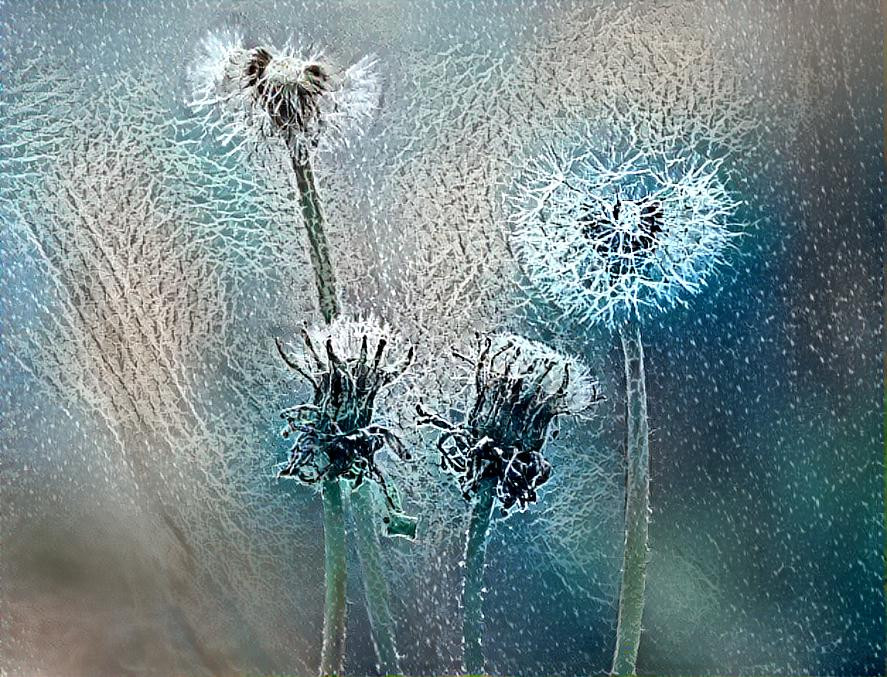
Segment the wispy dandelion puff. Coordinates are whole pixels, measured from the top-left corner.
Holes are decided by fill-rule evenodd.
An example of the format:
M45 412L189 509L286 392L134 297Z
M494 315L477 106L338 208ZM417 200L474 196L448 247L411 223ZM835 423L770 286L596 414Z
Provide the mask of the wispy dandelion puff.
M727 187L724 160L705 157L692 150L677 148L661 138L659 143L627 126L624 138L597 132L585 124L578 135L548 147L541 155L528 161L513 185L510 193L512 244L526 276L535 290L572 320L583 325L598 323L619 331L625 359L627 422L625 540L613 674L634 674L641 631L648 550L649 503L649 432L640 323L649 316L686 302L701 291L740 232L735 214L740 204Z
M232 152L243 150L249 159L258 159L258 170L278 171L283 167L292 172L286 186L296 197L309 241L309 251L318 292L320 311L329 323L339 311L334 267L325 228L324 212L314 173L312 158L319 151L347 144L366 130L379 104L381 88L373 57L365 57L348 68L337 68L320 53L303 54L290 45L279 51L264 47L246 48L239 33L228 32L208 35L203 41L200 56L189 72L194 93L191 107L204 113L202 124L205 130L212 131L226 144L235 144Z
M279 51L264 47L246 48L240 35L234 32L210 33L202 42L200 56L189 71L194 96L189 104L196 110L205 112L207 127L213 130L223 142L250 150L267 145L269 140L280 139L294 156L303 162L314 152L349 144L365 132L378 109L381 93L381 82L373 56L366 56L346 68L335 67L321 52L303 52L290 45Z
M725 253L739 233L734 214L739 204L726 187L722 160L705 158L695 153L664 148L643 151L607 140L600 149L589 149L589 138L575 137L564 143L550 147L527 163L510 191L512 244L522 268L535 289L572 319L582 324L602 323L610 327L679 305L702 290L714 268L723 263Z

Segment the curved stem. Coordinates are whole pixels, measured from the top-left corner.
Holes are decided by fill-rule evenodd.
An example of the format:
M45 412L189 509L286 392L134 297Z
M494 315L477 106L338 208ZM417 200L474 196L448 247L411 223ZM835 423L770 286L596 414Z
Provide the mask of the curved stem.
M324 221L310 160L300 161L293 155L292 164L298 188L298 197L309 242L310 256L318 293L319 306L326 323L331 322L339 312L334 271L330 257L329 246L324 229Z
M642 342L638 325L633 323L620 332L624 352L627 394L627 439L626 452L627 460L625 520L625 541L615 655L611 673L615 675L635 675L639 642L641 637L648 549L649 501L649 436Z
M483 671L484 661L482 646L483 628L483 588L486 548L494 499L494 486L492 482L485 482L480 487L474 501L469 524L465 555L465 575L463 593L463 660L465 672L477 675Z
M345 599L346 589L346 554L344 516L341 489L338 480L326 480L322 487L324 531L325 583L325 598L320 675L343 675L346 611ZM291 160L298 190L298 197L309 243L310 258L314 272L320 310L326 322L331 322L339 312L334 271L331 262L328 243L324 229L324 221L310 160L301 161L293 154Z
M389 604L389 592L382 561L376 515L372 502L371 487L365 483L350 495L357 537L358 553L363 573L367 607L373 642L378 661L378 668L386 675L400 674L399 658L397 653L395 627Z
M325 600L320 675L342 675L344 662L346 594L346 555L344 515L340 482L336 480L325 480L322 487L324 530L325 584Z

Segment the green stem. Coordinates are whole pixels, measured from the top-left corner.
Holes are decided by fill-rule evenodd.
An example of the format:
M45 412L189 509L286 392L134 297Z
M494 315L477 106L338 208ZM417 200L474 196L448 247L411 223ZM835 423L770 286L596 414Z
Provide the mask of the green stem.
M358 550L364 573L366 598L373 640L379 663L385 670L399 672L393 621L390 609L388 588L383 569L379 539L373 525L375 514L371 503L356 495L357 505L354 512L358 538ZM310 257L315 277L320 309L326 323L332 322L339 313L335 276L324 226L323 214L310 160L301 161L293 154L291 161L299 193L298 197L309 242ZM339 565L330 561L331 554L329 537L325 537L327 602L324 624L324 647L333 642L329 634L335 626L341 633L337 655L344 653L345 612L344 599L344 525L341 529L342 557L341 565L342 587L341 610L331 609L331 591L339 584L329 576L339 571ZM330 509L341 512L341 488L337 485L338 504L334 508L324 499L324 512L325 526L343 517L329 514ZM333 668L323 659L321 672L326 675ZM334 670L341 670L342 661L340 656Z
M367 607L373 642L378 660L378 667L385 675L400 674L399 658L397 653L395 627L389 604L389 592L382 561L378 525L372 501L371 487L365 483L351 494L352 514L355 522L359 557L363 573Z
M346 602L346 551L344 517L341 488L337 479L324 481L322 489L324 520L325 591L322 649L320 675L343 675L345 635ZM320 309L326 322L331 322L339 312L336 294L335 278L329 254L329 247L323 227L323 217L310 161L299 162L293 155L292 164L299 192L299 200L309 242L310 256L315 276Z
M482 484L474 500L469 524L465 555L465 576L463 592L463 661L465 671L470 674L478 674L483 671L484 661L482 645L483 629L483 589L486 548L494 499L494 484L488 481Z
M326 322L330 322L335 318L339 311L334 270L331 262L329 246L324 229L324 221L310 160L300 161L293 155L292 164L298 188L298 197L309 242L310 257L315 276L320 310Z
M615 652L612 675L635 675L639 643L641 638L648 548L649 502L649 436L642 342L638 325L633 323L620 334L624 351L627 394L627 458L625 524L625 543Z
M344 663L346 592L346 556L344 515L341 488L338 479L324 481L322 488L322 498L324 513L325 599L320 675L342 675Z

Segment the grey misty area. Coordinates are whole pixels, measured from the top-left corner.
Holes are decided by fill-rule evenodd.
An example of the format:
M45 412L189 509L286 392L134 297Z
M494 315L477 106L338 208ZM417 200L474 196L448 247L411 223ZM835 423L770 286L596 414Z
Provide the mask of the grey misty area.
M194 107L193 71L209 36L240 35L244 43L324 55L339 73L371 54L381 91L362 135L341 146L312 148L312 162L342 314L372 320L396 337L385 367L416 351L404 376L379 391L373 421L396 434L411 459L381 449L374 459L405 515L418 517L415 539L378 538L384 569L367 567L358 510L347 519L345 673L379 674L368 579L382 571L402 674L453 674L463 668L463 578L471 509L453 472L442 472L438 440L454 425L467 441L476 363L484 363L482 335L513 333L545 343L587 366L603 399L583 418L564 416L548 432L538 501L491 518L483 575L482 662L488 674L605 674L612 668L625 534L626 374L619 332L608 326L606 302L570 316L539 262L558 252L514 243L515 214L534 193L527 158L551 158L556 169L582 138L604 138L618 127L634 141L664 134L723 158L740 233L716 271L672 308L668 294L641 318L649 432L651 522L638 674L883 674L885 655L883 580L883 18L875 2L513 2L221 2L1 3L0 171L2 359L0 674L16 675L316 674L325 634L324 506L317 488L274 476L292 460L280 412L312 399L311 384L281 359L308 355L302 328L325 332L303 211L284 145L220 140L207 111ZM641 207L645 238L655 238L666 199ZM341 349L380 335L362 324ZM621 241L628 262L647 244ZM378 518L388 510L376 492Z

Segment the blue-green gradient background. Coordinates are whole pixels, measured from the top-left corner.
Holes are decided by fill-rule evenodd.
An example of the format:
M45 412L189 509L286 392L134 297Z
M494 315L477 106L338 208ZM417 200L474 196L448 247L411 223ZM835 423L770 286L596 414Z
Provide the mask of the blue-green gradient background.
M754 46L762 51L816 40L810 71L816 94L797 144L769 156L765 147L742 188L751 227L727 270L686 309L678 309L645 326L652 465L652 516L649 591L638 671L647 674L780 674L877 675L885 671L883 362L884 240L883 18L876 0L817 0L802 7L778 1L780 44ZM23 54L39 52L90 65L97 78L118 68L159 65L169 78L170 101L178 106L185 96L182 70L191 58L195 38L240 16L275 35L307 33L321 41L347 41L349 50L397 56L422 47L444 51L454 41L470 42L480 50L515 50L531 25L557 13L560 4L537 2L354 1L308 2L55 2L8 0L0 5L3 70L13 69ZM62 521L34 496L59 492L76 497L79 468L47 483L36 473L43 444L64 444L68 434L57 426L59 404L40 396L11 360L4 359L0 397L4 421L2 481L10 487L2 550L16 624L29 617L37 628L44 609L29 602L38 587L68 601L64 636L90 615L98 598L124 599L128 594L104 563L124 561L116 552L128 545L91 539L89 523ZM585 601L560 574L525 556L532 523L511 519L490 544L487 654L491 671L503 674L582 674L606 671L613 645L613 609ZM120 656L166 640L142 636L119 643L90 644L55 674L162 674ZM432 639L446 619L410 616L410 599L400 599L407 670L428 673L455 669L435 652ZM4 247L2 291L3 332L16 331L34 280ZM359 591L351 591L348 669L355 674L372 672L372 653ZM605 368L601 381L620 387L622 357L615 336L576 334L576 343ZM0 665L57 665L40 654L51 651L20 627L9 628ZM731 3L701 0L699 5L753 22L770 0ZM314 560L279 563L305 574L299 584L321 586L319 529ZM601 524L603 551L613 542L612 525ZM109 633L115 623L96 621L100 628L82 640ZM619 420L600 444L620 442ZM317 623L320 607L293 611ZM317 521L317 504L311 503L306 519Z

